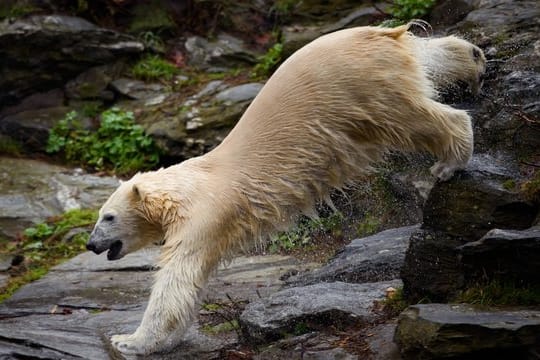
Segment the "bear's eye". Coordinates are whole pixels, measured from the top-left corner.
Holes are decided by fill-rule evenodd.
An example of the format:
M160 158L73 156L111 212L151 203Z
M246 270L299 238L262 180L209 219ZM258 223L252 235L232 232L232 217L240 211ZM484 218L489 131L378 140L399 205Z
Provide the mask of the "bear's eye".
M481 53L479 49L475 48L473 48L473 56L475 59L476 60L480 59L481 55Z
M108 222L112 222L115 218L114 215L110 214L107 214L103 216L103 220Z

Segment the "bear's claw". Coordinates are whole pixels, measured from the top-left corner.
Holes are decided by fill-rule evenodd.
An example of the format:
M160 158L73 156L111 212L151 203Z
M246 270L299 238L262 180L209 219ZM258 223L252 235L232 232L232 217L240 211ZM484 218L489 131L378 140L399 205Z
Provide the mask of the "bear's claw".
M144 345L144 340L137 337L135 333L133 334L113 335L111 338L111 342L114 347L115 348L122 353L127 354L143 354L147 353L148 349Z

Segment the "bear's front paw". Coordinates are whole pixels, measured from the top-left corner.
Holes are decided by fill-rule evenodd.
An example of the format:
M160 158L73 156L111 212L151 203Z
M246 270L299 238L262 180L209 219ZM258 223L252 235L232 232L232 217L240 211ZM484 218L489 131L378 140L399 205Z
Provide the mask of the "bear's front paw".
M119 351L125 354L145 354L151 351L151 350L147 343L146 345L144 340L137 336L137 333L132 334L115 335L111 337L111 342L114 347Z
M442 181L446 181L450 179L454 174L456 170L463 168L464 167L459 165L453 162L445 162L439 161L432 166L430 170L433 175Z

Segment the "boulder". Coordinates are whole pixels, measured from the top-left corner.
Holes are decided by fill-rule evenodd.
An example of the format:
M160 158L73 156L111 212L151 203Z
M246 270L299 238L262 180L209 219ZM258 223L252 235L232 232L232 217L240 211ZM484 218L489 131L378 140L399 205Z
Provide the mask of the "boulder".
M534 359L540 347L540 311L527 309L519 310L487 309L477 309L465 304L425 304L411 306L400 314L395 335L395 339L399 347L404 359L419 360L450 358L455 359L478 359L482 358L505 359Z
M538 285L538 275L540 271L540 227L537 226L523 231L494 229L490 231L478 241L470 242L458 247L458 251L467 282L472 284L476 281L495 280L516 283L523 285Z
M337 253L327 264L318 269L292 277L287 280L287 285L303 286L316 283L337 281L355 283L386 281L398 278L405 256L411 234L418 230L419 224L395 229L386 230L371 236L354 240Z
M477 240L492 228L525 229L531 226L536 216L539 206L525 199L515 185L520 181L518 169L512 163L512 159L495 157L487 154L476 154L467 167L466 171L459 173L447 182L439 182L432 189L424 208L423 227L439 231L443 231L450 235L463 238L465 242Z
M128 57L139 53L144 49L143 45L132 37L99 27L81 18L59 15L34 15L12 21L8 19L0 22L0 57L6 66L0 67L0 104L9 105L17 102L24 97L33 93L63 86L66 81L73 78L90 67L114 62L124 57Z
M201 69L215 68L219 69L230 68L241 65L254 65L257 61L255 55L251 51L247 49L242 40L226 34L220 34L215 41L210 41L199 36L193 36L188 38L184 45L189 55L189 59L188 63L192 66Z
M364 26L372 24L374 20L381 17L381 12L371 5L365 5L350 12L345 16L338 20L332 23L319 26L309 26L293 25L284 28L282 33L283 53L284 58L288 57L303 46L321 36L341 29L357 26ZM388 5L383 3L378 3L376 8L383 9L387 9Z
M499 227L514 229L525 229L531 226L538 214L538 205L526 200L514 184L520 181L516 177L517 170L508 165L504 158L498 159L486 154L475 155L465 171L459 173L447 182L437 182L431 192L424 208L424 217L422 229L412 235L401 273L405 292L414 302L426 297L433 301L445 301L455 296L460 289L472 284L458 251L458 247L481 238L485 233L494 228ZM489 272L497 271L496 268L482 270Z
M250 341L257 343L262 343L278 339L289 333L293 333L300 328L304 330L333 325L338 327L353 323L369 323L375 321L379 316L372 311L374 301L384 299L385 291L388 287L399 287L402 283L398 280L389 281L363 284L349 284L341 282L323 283L285 289L250 303L241 315L239 321L243 332Z

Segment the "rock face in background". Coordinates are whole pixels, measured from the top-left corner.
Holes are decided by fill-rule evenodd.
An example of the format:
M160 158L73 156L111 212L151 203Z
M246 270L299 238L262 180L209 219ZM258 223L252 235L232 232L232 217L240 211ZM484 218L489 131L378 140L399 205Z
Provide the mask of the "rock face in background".
M100 65L113 62L118 59L140 53L145 48L142 44L130 36L100 28L83 19L69 16L53 15L51 16L34 16L14 21L5 20L0 23L0 57L4 61L0 71L0 105L13 104L24 97L33 93L61 86L67 81L93 66Z

